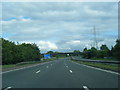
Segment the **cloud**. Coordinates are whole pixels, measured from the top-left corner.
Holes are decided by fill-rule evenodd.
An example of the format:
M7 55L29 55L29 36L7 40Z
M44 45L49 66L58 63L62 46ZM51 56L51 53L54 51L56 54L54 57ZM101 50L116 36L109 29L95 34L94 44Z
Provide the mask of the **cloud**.
M9 39L13 41L23 42L35 42L40 47L41 51L42 52L46 52L50 50L57 51L62 51L66 52L66 51L81 50L85 47L91 48L90 47L92 46L93 42L94 35L93 34L93 25L97 26L96 27L97 36L98 44L100 45L103 43L109 44L109 46L114 44L116 39L117 39L117 32L118 28L117 23L117 16L118 12L117 7L118 4L113 2L110 3L106 2L100 3L88 2L82 3L84 2L79 2L75 3L71 2L42 2L36 2L32 3L28 2L20 2L22 3L14 2L6 2L8 3L3 2L2 9L3 7L2 16L3 14L2 21L2 29L3 37ZM110 42L106 41L110 40Z
M58 48L55 44L49 41L40 41L36 43L38 44L40 49L44 50L48 49L46 50L57 50Z
M73 40L65 43L73 45L75 45L75 46L80 44L81 43L80 40Z

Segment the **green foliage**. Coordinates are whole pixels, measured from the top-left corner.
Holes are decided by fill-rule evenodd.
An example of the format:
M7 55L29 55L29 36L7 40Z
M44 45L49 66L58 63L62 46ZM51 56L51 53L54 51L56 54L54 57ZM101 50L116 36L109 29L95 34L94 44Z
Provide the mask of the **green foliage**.
M80 51L78 50L74 50L74 53L80 53Z
M55 52L51 51L48 51L47 54L53 54Z
M55 55L56 57L55 52L51 51L48 51L47 54L50 54L51 57L55 57Z
M0 65L2 65L2 60L1 62L2 58L2 39L0 37Z
M102 45L100 48L100 50L109 50L107 46L106 45Z
M95 58L95 57L99 58L103 58L109 56L110 51L106 45L102 45L101 48L101 50L98 50L94 47L90 48L92 49L87 50L87 48L84 49L83 52L84 50L83 54L83 58Z
M97 52L98 52L96 48L94 47L93 46L90 50L91 57L89 58L96 57L97 56Z
M14 42L9 41L2 38L2 64L13 64L24 61L35 61L40 60L40 51L36 44L24 44L26 43L16 45Z
M86 47L83 51L83 58L90 58L98 56L97 55L97 49L93 47L92 48L87 50L87 49Z
M102 45L100 48L99 52L98 53L98 57L100 58L109 57L110 55L110 51L108 47L106 46L108 45Z
M83 52L87 51L87 48L85 48L84 47Z
M120 59L120 40L116 40L116 45L113 47L112 48L110 51L108 47L106 46L108 45L102 45L100 48L100 50L97 50L97 49L93 47L90 49L85 48L83 49L83 53L82 54L83 58L100 58L111 57L115 57L117 60L117 58Z
M73 52L75 56L79 56L80 55L80 51L78 50L74 50Z
M120 60L120 39L118 40L116 40L116 45L114 47L112 51L112 55L115 57L119 58Z

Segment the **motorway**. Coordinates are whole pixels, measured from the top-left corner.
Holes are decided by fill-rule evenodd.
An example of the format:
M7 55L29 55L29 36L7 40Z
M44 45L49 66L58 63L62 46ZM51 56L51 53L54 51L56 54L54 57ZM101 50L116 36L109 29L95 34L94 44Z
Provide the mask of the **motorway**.
M88 67L84 65L78 64L70 60L68 59L70 58L63 58L65 59L60 59L46 63L37 65L33 67L26 68L18 70L16 70L8 72L3 72L2 75L2 88L6 88L6 90L10 89L11 88L82 88L86 90L88 90L91 88L118 88L118 77L119 75L117 73L104 71L105 70L101 70L94 68Z

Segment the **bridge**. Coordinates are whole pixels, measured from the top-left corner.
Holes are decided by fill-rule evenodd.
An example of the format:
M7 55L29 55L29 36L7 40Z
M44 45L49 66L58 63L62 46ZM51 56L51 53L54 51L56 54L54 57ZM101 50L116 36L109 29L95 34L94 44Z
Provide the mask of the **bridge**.
M77 53L73 52L59 52L55 53L50 53L52 57L53 55L53 57L60 56L69 56L67 55L72 56L77 56L81 54L81 52ZM43 55L47 53L43 53L42 55Z

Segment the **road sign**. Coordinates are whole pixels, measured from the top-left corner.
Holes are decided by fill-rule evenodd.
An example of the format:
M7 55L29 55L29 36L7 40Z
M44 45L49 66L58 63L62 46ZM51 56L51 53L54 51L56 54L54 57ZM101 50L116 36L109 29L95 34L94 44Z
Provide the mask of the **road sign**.
M44 59L49 59L50 58L50 54L44 54Z

